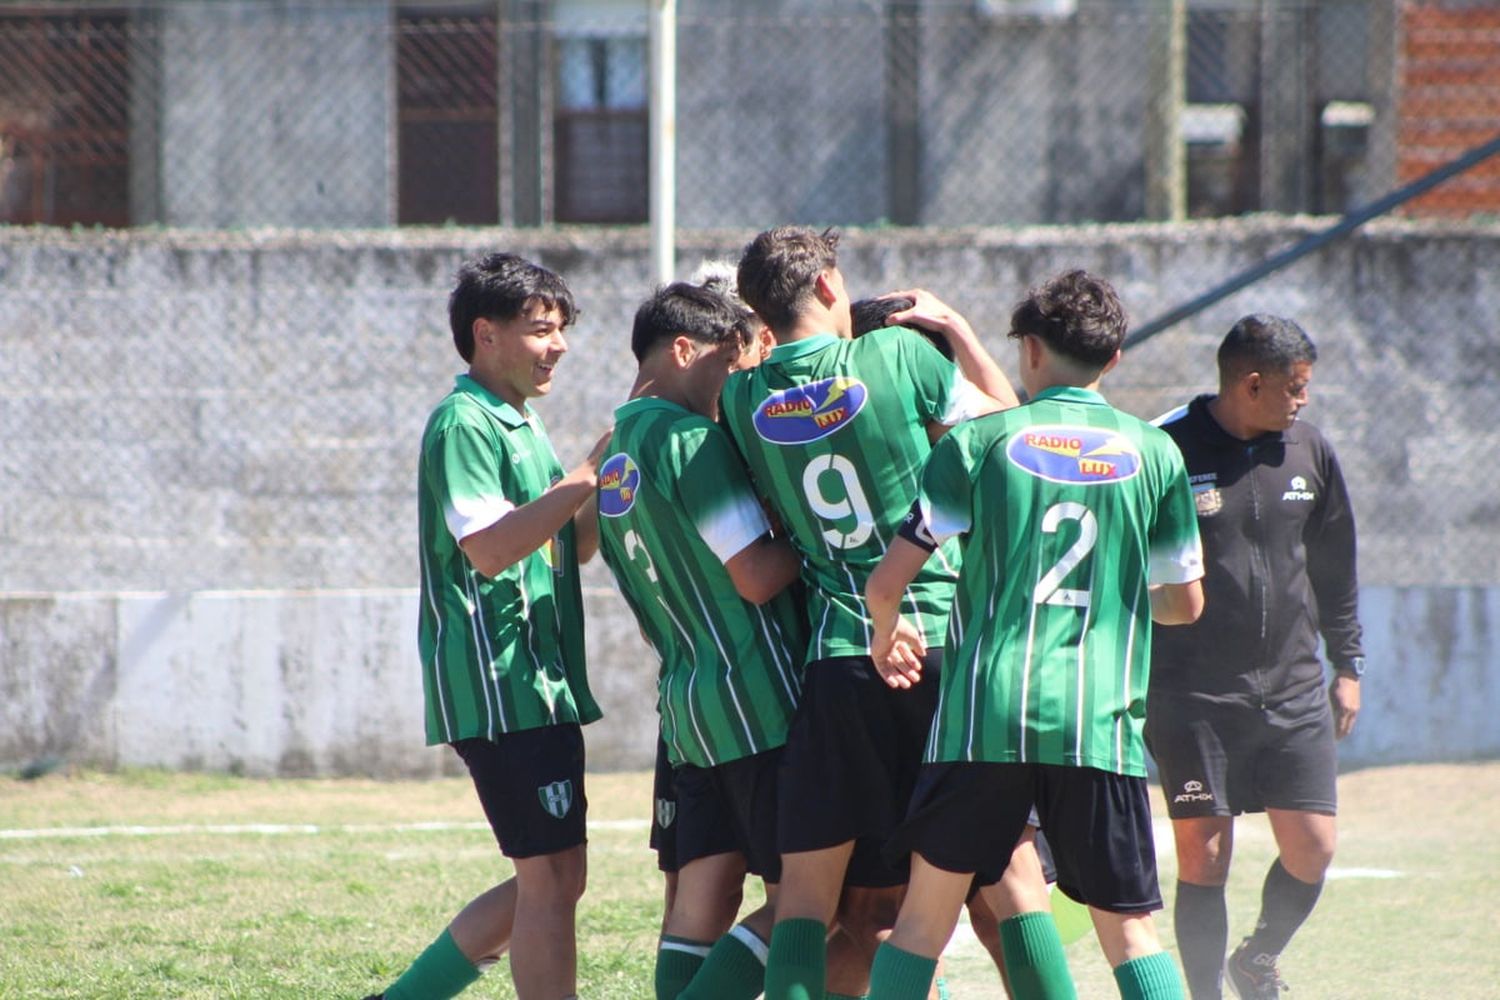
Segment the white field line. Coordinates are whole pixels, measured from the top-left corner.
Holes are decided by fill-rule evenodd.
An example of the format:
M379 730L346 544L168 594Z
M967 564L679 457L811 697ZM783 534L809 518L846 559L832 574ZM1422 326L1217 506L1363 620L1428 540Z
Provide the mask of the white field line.
M159 837L193 835L283 835L372 834L395 832L490 831L486 822L417 822L388 824L187 824L152 826L57 827L30 829L0 829L0 841L43 840L83 838L137 837ZM588 821L587 826L590 831L627 831L648 829L651 821L644 819Z

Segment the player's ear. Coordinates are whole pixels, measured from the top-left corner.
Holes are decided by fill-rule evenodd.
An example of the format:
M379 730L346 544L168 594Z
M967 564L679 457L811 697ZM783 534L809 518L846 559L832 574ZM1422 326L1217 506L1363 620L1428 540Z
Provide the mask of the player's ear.
M494 325L488 317L475 317L471 327L471 334L475 345L483 344L487 347L493 346L495 334Z
M679 368L685 368L691 365L697 354L697 346L695 342L685 335L679 334L672 340L672 352L674 361Z
M1253 398L1258 396L1263 385L1263 379L1261 373L1253 371L1244 376L1243 383L1247 395Z
M833 283L833 273L831 269L822 271L815 280L815 293L822 304L826 307L830 307L837 301L838 295Z

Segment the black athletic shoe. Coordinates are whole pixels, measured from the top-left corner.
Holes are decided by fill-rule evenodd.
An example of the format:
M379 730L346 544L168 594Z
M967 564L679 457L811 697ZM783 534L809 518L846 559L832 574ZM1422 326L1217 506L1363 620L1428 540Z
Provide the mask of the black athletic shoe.
M1278 1000L1282 991L1291 991L1282 979L1275 965L1275 956L1265 955L1252 956L1247 952L1250 938L1246 938L1229 957L1226 964L1226 976L1240 1000Z

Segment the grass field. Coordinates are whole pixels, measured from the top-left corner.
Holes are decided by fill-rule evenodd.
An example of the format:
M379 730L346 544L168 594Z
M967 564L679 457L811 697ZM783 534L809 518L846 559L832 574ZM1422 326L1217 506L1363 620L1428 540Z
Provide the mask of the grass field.
M0 778L0 998L357 998L386 984L469 897L506 873L466 782L270 781L146 772L56 774L34 782ZM1365 770L1341 778L1341 848L1317 912L1282 961L1295 1000L1415 997L1461 1000L1500 997L1500 762ZM587 1000L649 997L661 883L645 845L649 774L590 775L590 886L580 912L580 995ZM1263 819L1240 820L1230 900L1232 938L1247 932L1257 909L1259 883L1274 851ZM946 957L956 1000L1002 996L982 950L962 926ZM1068 949L1081 997L1114 997L1113 981L1090 938ZM494 998L513 996L503 963L465 995ZM1164 827L1158 827L1163 882L1169 897L1175 869ZM1170 912L1160 922L1171 946Z

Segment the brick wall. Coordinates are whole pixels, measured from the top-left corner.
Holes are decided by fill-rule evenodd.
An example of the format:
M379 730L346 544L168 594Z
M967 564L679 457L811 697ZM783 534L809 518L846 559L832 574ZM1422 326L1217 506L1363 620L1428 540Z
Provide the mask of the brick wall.
M1428 3L1407 3L1403 9L1403 38L1399 66L1398 179L1407 183L1500 134L1500 6L1489 4ZM1407 206L1409 214L1429 216L1466 216L1476 212L1500 213L1500 159L1499 155L1450 180Z

